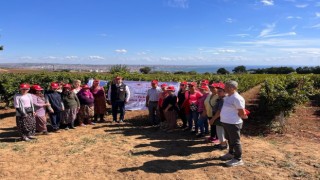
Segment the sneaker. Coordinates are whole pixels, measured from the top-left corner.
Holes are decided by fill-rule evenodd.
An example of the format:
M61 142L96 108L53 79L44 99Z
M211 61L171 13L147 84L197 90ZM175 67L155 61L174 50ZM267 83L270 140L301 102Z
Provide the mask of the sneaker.
M28 139L38 139L32 136L27 136Z
M117 120L113 120L113 123L118 123L118 121Z
M242 160L238 160L233 158L234 159L229 160L231 161L226 162L226 166L231 167L237 166L244 165L244 162Z
M50 134L46 131L42 132L43 135L47 135Z
M222 150L227 149L227 145L215 144L213 147L213 149L217 149Z
M90 121L89 125L95 125L97 123L91 122Z
M224 161L230 160L233 159L234 155L233 155L229 153L226 154L222 156L220 156L220 159Z
M21 140L24 141L30 141L32 140L27 137L22 137Z
M69 129L68 125L65 129L65 130L69 130Z
M125 120L120 120L119 123L123 123L124 121Z
M79 126L85 127L86 125L83 123L82 122Z
M76 127L72 126L71 125L70 129L76 129Z

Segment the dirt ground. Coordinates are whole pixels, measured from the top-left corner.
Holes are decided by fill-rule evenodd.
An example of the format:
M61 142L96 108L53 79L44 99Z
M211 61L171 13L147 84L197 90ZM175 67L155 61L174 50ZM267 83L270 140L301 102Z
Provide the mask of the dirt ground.
M255 136L246 134L242 134L243 156L245 166L229 168L224 166L224 162L217 158L227 151L212 150L212 144L207 143L202 139L197 139L189 133L181 130L168 134L157 128L146 124L146 111L127 112L126 117L127 121L121 124L111 123L111 116L106 116L108 122L86 127L79 127L74 130L63 130L59 133L51 133L47 136L39 135L37 140L30 142L24 142L18 141L18 134L15 128L14 110L0 110L0 179L247 179L320 179L320 118L319 114L320 108L307 104L297 108L295 113L288 119L285 134L270 134L266 136L260 135ZM250 96L248 96L246 101L250 102Z

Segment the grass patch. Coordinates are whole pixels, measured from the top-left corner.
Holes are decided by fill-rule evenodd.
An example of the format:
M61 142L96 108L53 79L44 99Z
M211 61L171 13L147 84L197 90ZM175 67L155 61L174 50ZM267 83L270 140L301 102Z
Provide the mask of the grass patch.
M85 137L81 139L81 143L85 146L89 145L97 143L96 142L96 138L89 137Z
M5 149L8 145L5 143L0 143L0 149Z
M13 151L20 152L25 152L25 146L20 144L14 144L12 148Z
M309 173L302 170L298 170L294 172L293 175L294 177L299 178L303 178L310 177L310 174Z
M68 155L78 153L82 151L82 150L85 148L81 147L77 146L79 147L73 147L67 151L67 154L70 154Z

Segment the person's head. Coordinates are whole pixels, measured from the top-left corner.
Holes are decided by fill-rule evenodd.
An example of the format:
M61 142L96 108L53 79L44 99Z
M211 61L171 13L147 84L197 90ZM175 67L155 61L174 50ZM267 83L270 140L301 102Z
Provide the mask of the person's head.
M173 86L168 86L166 89L169 94L173 94L175 91L175 87Z
M90 87L86 84L85 83L82 87L83 90L86 91L90 91Z
M59 84L55 82L52 82L50 85L50 89L54 91L57 91L59 88Z
M209 87L207 85L203 85L199 87L199 89L202 94L205 94L209 93Z
M230 95L237 91L238 85L239 84L235 81L231 80L232 81L227 81L225 84L225 89L226 93L228 93Z
M188 85L188 87L190 92L194 92L196 90L197 84L196 82L190 82Z
M211 83L213 84L209 85L210 90L214 96L215 95L217 94L217 89L218 91L217 86L218 88L218 83Z
M28 93L30 89L30 85L26 83L21 83L23 84L20 84L19 88L22 95L24 95Z
M208 86L209 84L209 80L203 79L205 80L202 80L200 85L203 86Z
M123 79L121 76L117 76L115 79L115 83L117 84L121 84Z
M74 80L73 83L74 88L79 88L81 84L81 81L79 80Z
M165 84L161 84L161 86L160 86L163 92L166 91L166 90L168 86L168 85L164 83Z
M184 90L182 91L186 90L188 83L186 81L182 81L180 84L180 90Z
M36 84L32 85L30 93L31 91L33 95L34 94L38 96L42 96L43 92L42 94L43 89L40 85Z
M219 84L218 82L217 92L219 97L221 98L225 97L226 93L225 92L225 84L224 84L220 82Z
M156 80L152 80L151 83L152 88L156 88L158 85L158 81Z
M93 85L91 86L95 87L99 86L100 82L100 80L96 79L93 81Z
M69 92L71 89L71 85L69 84L65 84L63 87L63 92Z

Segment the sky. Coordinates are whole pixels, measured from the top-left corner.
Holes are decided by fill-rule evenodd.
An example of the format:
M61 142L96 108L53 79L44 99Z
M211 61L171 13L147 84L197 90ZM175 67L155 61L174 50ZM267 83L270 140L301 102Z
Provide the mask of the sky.
M57 63L80 64L117 64L154 65L158 64L175 65L302 65L311 66L320 65L320 0L56 0L52 1L36 0L2 0L0 7L0 45L4 45L4 50L0 52L0 63Z

